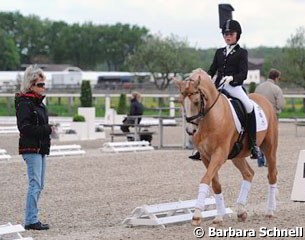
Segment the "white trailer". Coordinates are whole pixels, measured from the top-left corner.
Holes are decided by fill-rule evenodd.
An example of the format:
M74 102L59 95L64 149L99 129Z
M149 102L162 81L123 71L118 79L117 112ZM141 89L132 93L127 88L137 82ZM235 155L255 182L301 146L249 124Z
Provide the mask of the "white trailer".
M82 77L82 73L80 72L58 72L51 74L51 86L48 87L57 88L76 87L78 87L81 85Z

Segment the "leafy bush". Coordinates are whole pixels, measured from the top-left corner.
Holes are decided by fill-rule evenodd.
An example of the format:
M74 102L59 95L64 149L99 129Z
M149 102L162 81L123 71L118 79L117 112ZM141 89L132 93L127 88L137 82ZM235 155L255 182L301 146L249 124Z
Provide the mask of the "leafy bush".
M120 94L119 102L118 104L117 113L120 114L126 114L126 107L127 109L126 102L126 94L122 93L123 94Z
M83 107L92 107L92 93L90 83L91 82L87 80L83 80L81 86L81 94L80 99L82 108Z
M85 122L85 117L81 115L74 115L73 120L73 122Z
M251 82L249 86L249 93L254 93L256 88L256 83L255 82Z

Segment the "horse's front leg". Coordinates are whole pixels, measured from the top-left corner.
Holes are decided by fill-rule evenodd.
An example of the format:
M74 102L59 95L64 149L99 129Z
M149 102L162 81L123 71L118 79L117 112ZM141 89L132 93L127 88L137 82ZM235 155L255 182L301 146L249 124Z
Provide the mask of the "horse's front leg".
M212 180L216 175L218 171L224 162L225 158L223 153L216 152L214 155L212 155L211 159L207 168L207 170L200 183L199 188L197 200L195 206L195 211L192 220L192 225L196 226L200 225L202 221L202 217L201 213L205 208L205 200L209 194L210 190L209 191L209 186Z
M212 187L215 194L215 201L216 205L217 215L213 220L213 224L215 224L222 225L223 221L223 218L226 213L224 198L222 192L221 183L220 185L218 173L217 172L212 180Z
M216 205L217 215L213 220L213 224L217 224L221 225L223 222L223 217L226 213L223 195L222 192L221 185L219 181L219 176L217 172L212 180L212 188L215 194L215 201ZM203 156L201 156L202 161L207 169L209 165L209 161Z

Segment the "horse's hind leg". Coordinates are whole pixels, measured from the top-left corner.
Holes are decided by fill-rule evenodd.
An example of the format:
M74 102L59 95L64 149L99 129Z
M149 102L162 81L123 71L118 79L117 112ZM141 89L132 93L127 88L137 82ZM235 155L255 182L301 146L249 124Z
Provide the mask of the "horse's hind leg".
M251 188L251 186L252 180L254 176L254 172L248 163L245 158L239 158L237 159L233 159L232 161L236 168L241 172L243 179L241 184L240 191L237 201L237 213L238 221L245 221L247 217L247 212L246 207L248 195Z
M267 162L268 172L268 178L269 184L267 200L266 215L266 217L272 218L276 209L276 195L278 191L277 188L277 178L276 157L276 152L277 144L268 144L269 142L267 137L266 142L264 145L264 150Z

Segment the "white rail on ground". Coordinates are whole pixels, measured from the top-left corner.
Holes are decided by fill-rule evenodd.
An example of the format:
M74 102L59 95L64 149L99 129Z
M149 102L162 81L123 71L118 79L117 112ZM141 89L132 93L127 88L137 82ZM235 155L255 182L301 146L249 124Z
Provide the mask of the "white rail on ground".
M86 153L85 150L82 150L80 145L73 144L71 145L55 145L51 146L50 151L49 157L61 156L78 155L83 155Z
M132 226L144 225L149 226L162 225L164 228L166 224L170 224L189 221L192 219L195 207L196 200L188 200L186 201L172 202L153 205L144 205L140 207L135 208L132 212L130 216L125 219L121 224ZM215 197L205 199L206 210L201 212L203 218L217 217L217 210L215 209L207 210L211 207L215 208ZM226 214L230 214L234 212L230 208L226 208Z
M114 153L121 152L125 152L132 151L130 152L145 151L151 151L155 149L151 146L150 145L148 141L129 141L131 142L125 141L127 142L110 142L104 143L102 148L100 148L101 151L108 152L116 152Z
M28 240L34 240L30 237L23 238L20 232L25 231L24 227L23 226L19 224L15 225L12 225L10 222L4 225L0 225L0 240L5 235L17 235L17 238L14 237L13 239L15 240L19 239ZM8 239L7 236L5 236L4 240L5 239Z
M18 134L19 132L18 128L16 127L18 126L1 126L0 129L0 134Z
M11 159L11 157L7 152L5 149L0 149L0 160L7 160Z

